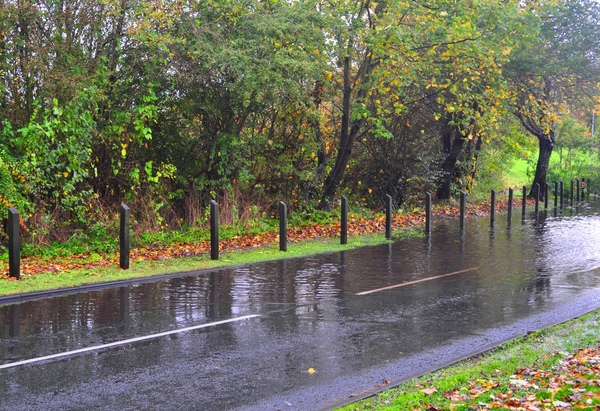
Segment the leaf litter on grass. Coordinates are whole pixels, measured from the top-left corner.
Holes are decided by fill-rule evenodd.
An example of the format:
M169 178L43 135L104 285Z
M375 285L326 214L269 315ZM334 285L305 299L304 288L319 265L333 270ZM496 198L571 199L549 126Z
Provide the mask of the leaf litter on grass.
M21 263L21 275L23 279L40 274L57 274L68 271L101 269L108 266L118 266L119 260L118 253L107 254L101 255L99 259L97 254L86 253L57 258L52 258L36 256L22 256ZM195 242L178 242L166 245L157 245L136 247L131 250L130 257L131 261L155 261L203 255L210 253L210 240ZM247 250L276 244L278 240L278 232L266 232L259 234L248 234L220 239L220 250L225 253L241 250ZM311 224L298 227L289 227L288 232L288 243L327 238L334 238L340 236L340 223L330 223L328 224ZM350 214L348 231L349 237L369 233L377 233L385 230L385 215L378 214L371 218ZM396 229L416 227L424 223L425 219L425 214L423 210L416 209L410 212L400 211L393 213L393 225ZM434 218L442 218L455 217L459 215L459 210L456 205L446 204L437 204L433 211ZM490 212L490 205L484 202L467 206L467 215L474 216L480 216ZM8 260L0 261L0 279L8 279ZM507 201L498 201L496 209L499 213L507 208Z
M556 362L546 357L529 368L521 368L512 375L504 377L499 373L491 378L469 381L462 385L451 390L444 392L438 402L433 398L414 410L490 410L494 409L526 411L569 410L600 410L600 345L590 348L582 349L573 354L554 352L550 353L550 357L559 357ZM416 388L429 396L437 391L434 387L422 388L423 384L419 383Z

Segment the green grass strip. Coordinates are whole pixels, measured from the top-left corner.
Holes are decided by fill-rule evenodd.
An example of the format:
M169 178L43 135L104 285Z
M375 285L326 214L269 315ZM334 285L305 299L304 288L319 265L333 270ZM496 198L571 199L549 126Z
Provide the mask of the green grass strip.
M406 382L363 400L338 409L342 411L379 410L387 411L428 410L545 409L549 410L574 408L596 410L600 401L597 375L590 376L592 384L584 384L581 369L574 375L569 374L563 363L581 349L598 346L600 339L600 311L596 311L579 318L529 335L504 344L488 352L446 368ZM588 361L592 366L595 361ZM563 407L570 402L570 407Z

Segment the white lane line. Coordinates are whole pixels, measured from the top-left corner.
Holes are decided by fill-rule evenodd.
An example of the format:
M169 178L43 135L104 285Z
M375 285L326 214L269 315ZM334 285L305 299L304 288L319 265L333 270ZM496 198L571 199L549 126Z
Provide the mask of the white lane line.
M381 288L360 292L354 295L365 295L378 292L396 288L414 284L446 277L455 275L479 269L479 266L470 268L445 274L413 281L407 282L402 283Z
M50 360L63 357L105 349L137 342L153 339L174 334L205 328L211 327L258 317L261 315L256 315L248 315L220 321L193 326L165 332L123 340L101 345L89 347L51 355L0 365L0 369L4 369L11 368L33 363Z

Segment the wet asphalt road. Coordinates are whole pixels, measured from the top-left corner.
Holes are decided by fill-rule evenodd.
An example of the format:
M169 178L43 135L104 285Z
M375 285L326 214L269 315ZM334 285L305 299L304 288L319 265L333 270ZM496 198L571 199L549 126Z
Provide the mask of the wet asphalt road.
M510 228L501 217L492 230L486 220L468 222L465 232L459 232L454 221L438 224L432 236L347 252L241 267L40 300L0 307L0 395L0 410L327 410L485 350L502 342L600 308L600 218L594 205L559 215L515 220ZM83 349L87 351L36 362L35 358ZM146 335L149 339L127 342ZM34 362L17 365L25 359Z

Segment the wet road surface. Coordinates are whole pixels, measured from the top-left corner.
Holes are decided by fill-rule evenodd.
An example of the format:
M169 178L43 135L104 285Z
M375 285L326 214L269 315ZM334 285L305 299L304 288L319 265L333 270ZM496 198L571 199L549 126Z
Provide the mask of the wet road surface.
M600 307L600 218L596 204L554 214L514 218L510 229L504 217L498 217L492 230L487 219L468 220L465 231L460 233L456 219L437 223L431 236L345 252L234 268L20 303L0 307L0 410L326 410L412 377L439 368L507 340L568 319Z

